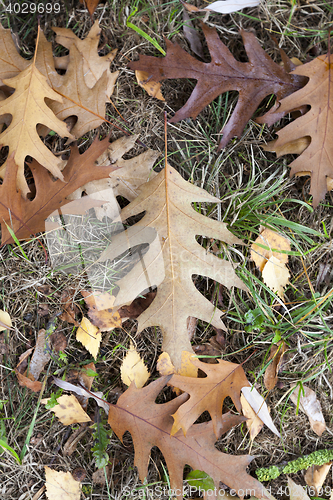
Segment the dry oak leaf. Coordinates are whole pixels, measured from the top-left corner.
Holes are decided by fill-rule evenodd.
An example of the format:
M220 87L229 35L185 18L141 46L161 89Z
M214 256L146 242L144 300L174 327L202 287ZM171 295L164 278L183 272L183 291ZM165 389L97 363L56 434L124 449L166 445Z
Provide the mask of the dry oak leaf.
M132 301L149 287L157 286L157 294L152 303L138 318L138 333L149 326L160 326L163 334L163 342L162 349L168 353L177 371L181 370L181 359L182 351L192 351L187 328L187 318L192 315L219 328L226 329L220 318L222 312L217 308L197 290L192 280L192 274L203 275L220 282L229 288L236 286L245 290L245 284L236 276L232 263L221 259L206 251L196 240L197 235L207 236L229 243L240 243L242 242L228 231L225 223L210 219L195 211L192 206L193 202L219 203L221 200L209 194L204 190L185 181L174 168L168 166L140 188L138 197L121 211L122 222L134 215L145 212L144 217L137 223L113 238L110 246L102 253L101 260L113 259L128 249L142 243L150 243L148 251L125 277L116 283L121 289L116 297L115 306L119 307Z
M92 88L89 88L85 82L83 68L84 63L82 56L74 44L70 52L69 63L67 69L60 86L52 85L53 89L62 96L62 102L46 102L57 118L64 120L70 116L77 116L77 121L70 133L77 138L81 137L88 132L98 127L104 122L105 110L105 103L109 101L106 94L107 84L107 71L105 71ZM66 99L67 95L71 99Z
M61 170L66 163L55 156L43 143L40 139L36 129L37 124L42 124L48 126L62 137L69 137L74 139L68 131L65 123L57 118L45 102L45 97L57 101L62 101L62 97L50 88L44 75L37 69L34 60L29 66L15 77L4 80L5 84L15 89L14 93L6 99L0 102L0 115L10 114L12 118L10 125L0 135L0 147L9 146L8 157L12 157L18 167L17 172L17 187L25 197L29 190L24 174L24 164L26 156L31 156L56 177L63 180ZM4 178L8 163L8 159L0 168L0 177Z
M275 387L278 380L278 374L280 369L283 362L283 357L287 349L285 342L281 341L277 345L273 344L271 347L270 355L267 361L272 361L271 362L266 369L264 377L264 384L267 390L271 390Z
M97 291L93 292L91 291L81 290L81 294L84 298L85 302L89 308L88 315L94 326L103 332L110 331L122 325L122 321L118 311L113 311L113 305L116 298L107 292L102 293Z
M14 43L11 33L11 29L4 29L0 23L0 45L1 49L0 66L0 85L3 85L3 80L14 77L29 66L30 62L21 57L18 52Z
M288 74L285 69L274 62L262 48L252 33L241 31L244 45L249 59L246 63L237 61L220 39L215 29L209 28L206 24L201 24L211 56L211 62L205 63L196 59L186 52L179 46L166 39L167 52L166 56L162 58L140 55L139 61L132 62L128 65L131 69L144 71L156 82L167 79L184 78L189 78L197 80L197 84L187 102L169 121L173 123L189 117L195 118L211 101L226 91L235 90L239 92L238 102L228 122L222 130L223 136L220 142L219 149L224 148L233 137L240 137L246 124L254 113L261 102L268 95L275 94L278 100L298 90L303 85L298 76Z
M77 330L76 334L76 338L92 355L96 360L102 336L100 330L90 322L87 318L83 317L80 326Z
M120 370L122 382L128 386L134 381L137 388L142 388L147 381L150 375L147 368L132 342L130 342L130 347L127 353L122 362Z
M45 465L45 473L46 495L49 500L80 500L81 494L81 484L75 480L70 472L59 472L52 469Z
M134 464L138 469L141 482L147 476L150 451L152 447L157 446L164 456L169 474L171 488L181 493L183 484L183 470L186 463L194 469L203 470L214 479L215 487L219 488L220 481L237 491L241 488L253 491L256 498L272 498L262 484L246 473L246 468L253 458L249 456L237 456L227 455L217 450L214 446L216 439L212 426L212 421L193 425L185 438L181 431L171 437L170 433L173 423L171 415L176 412L188 397L185 393L171 401L163 404L155 404L156 397L168 380L168 377L163 377L141 389L137 389L134 383L120 396L116 405L110 405L108 422L121 441L126 430L131 433L135 450ZM244 417L229 414L222 415L221 432L226 432L232 427L243 421ZM183 498L183 494L177 493L177 499Z
M57 398L58 404L51 408L51 411L54 412L57 417L63 425L71 425L76 423L89 422L91 421L90 417L86 413L74 395L63 395ZM41 403L47 404L50 398L41 399Z
M108 137L101 141L96 137L95 142L80 156L77 146L73 146L70 157L62 173L64 182L59 179L54 181L48 172L38 163L33 161L29 166L33 174L36 188L36 195L33 200L23 199L20 193L16 188L16 172L17 166L12 157L7 160L9 167L6 171L3 183L0 187L0 220L2 232L2 244L9 243L13 241L5 223L13 230L18 239L28 239L30 235L45 230L45 219L58 209L70 203L71 213L82 214L91 207L100 205L104 203L91 199L87 196L77 202L75 206L66 198L79 187L92 179L105 178L118 167L109 165L101 166L95 164L96 160L107 148L109 144ZM62 208L62 213L66 213L66 209Z
M309 419L310 425L313 431L320 437L326 429L326 424L322 412L320 403L317 399L315 392L308 387L303 384L302 386L303 390L298 386L296 388L291 394L290 398L293 403L297 406L299 405L299 409L307 415ZM295 385L291 386L295 388Z
M274 151L284 147L288 143L306 137L311 137L311 142L299 157L291 163L291 169L290 176L297 175L311 175L311 188L310 192L313 196L313 206L317 207L320 201L324 198L327 191L327 180L333 178L333 144L331 139L333 127L333 92L332 88L333 72L333 67L330 61L330 54L317 57L312 61L296 68L291 74L296 75L306 76L310 79L305 86L290 96L282 99L278 111L284 115L301 106L310 106L310 110L276 133L278 138L270 150Z
M97 160L98 165L106 165L111 164L122 169L110 173L109 178L92 181L84 185L69 196L69 199L80 199L83 193L99 200L106 200L102 207L95 207L96 216L101 222L105 216L113 220L119 216L121 210L117 200L117 196L121 196L130 201L134 200L138 194L138 188L156 175L152 168L156 160L160 154L158 151L148 150L141 154L126 161L121 157L133 147L139 135L133 135L128 137L122 137L111 143L106 151Z
M170 384L184 391L190 395L189 400L182 404L176 413L173 414L174 422L171 432L172 436L182 429L185 436L191 426L204 411L208 411L212 419L213 428L217 439L220 435L222 426L222 408L224 400L228 395L231 398L239 412L241 411L241 403L240 401L241 389L246 386L250 386L243 369L241 365L222 360L218 360L218 364L214 365L201 362L196 358L192 358L191 362L196 368L201 370L206 374L206 378L200 378L186 377L176 374L170 379Z
M52 28L56 35L56 42L64 46L71 52L74 44L80 53L83 59L83 70L85 83L91 89L102 76L105 71L107 71L107 78L106 95L109 96L113 93L114 86L119 73L119 71L110 73L110 65L116 56L117 48L104 56L98 56L98 47L101 30L96 20L87 36L84 40L79 39L69 28ZM67 69L71 55L55 58L55 67L62 69Z

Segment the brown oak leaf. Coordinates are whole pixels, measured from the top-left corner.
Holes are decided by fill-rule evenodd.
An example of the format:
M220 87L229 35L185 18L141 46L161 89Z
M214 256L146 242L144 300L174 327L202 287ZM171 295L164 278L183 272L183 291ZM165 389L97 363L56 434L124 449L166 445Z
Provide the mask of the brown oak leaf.
M126 430L131 433L135 450L135 462L142 482L147 475L151 447L157 446L164 456L168 469L171 487L176 493L178 499L182 499L183 470L186 463L194 469L203 470L212 477L217 488L220 481L238 492L240 489L249 490L258 498L272 498L262 484L246 473L246 468L252 459L251 455L237 456L227 455L217 450L214 445L216 439L213 429L212 421L193 425L185 437L180 430L176 435L169 435L174 421L170 415L176 412L187 399L187 395L183 394L175 399L163 404L156 404L155 399L170 377L163 377L141 389L136 389L134 382L120 397L116 405L110 405L108 422L117 435L121 440ZM244 417L228 414L222 416L221 432L226 432L232 427L243 421Z
M208 411L212 419L213 428L217 439L220 435L222 426L223 426L222 409L224 399L228 396L232 399L238 411L241 411L240 395L242 387L250 386L243 369L241 365L221 360L215 365L204 363L193 357L191 361L196 368L201 370L206 374L206 378L200 378L186 377L176 374L171 377L170 384L188 393L190 397L177 411L173 416L174 422L171 433L176 434L181 428L186 436L188 431L191 426L204 411Z
M64 182L59 179L53 180L48 171L34 160L29 166L35 179L36 195L33 200L24 199L16 188L16 174L17 166L12 157L7 160L11 167L6 170L4 181L0 188L0 216L2 232L2 243L8 243L13 241L6 224L12 229L18 239L27 239L32 234L45 230L45 219L56 210L70 203L70 213L82 214L88 209L94 206L100 206L102 202L85 197L77 202L71 202L65 198L80 186L93 179L99 179L108 177L109 173L118 168L116 164L112 166L99 166L95 164L96 160L107 148L109 144L109 138L99 141L97 137L89 149L80 156L78 146L73 146L70 157L62 173ZM66 209L62 208L62 213L66 213Z
M298 90L304 83L304 79L296 75L287 73L284 68L275 63L262 48L252 33L241 31L244 45L250 62L240 62L236 60L228 49L219 38L216 30L202 24L202 28L205 35L211 58L209 63L199 61L186 52L179 46L166 39L167 53L165 57L161 58L141 55L139 61L131 62L129 67L134 70L141 70L147 72L152 79L156 81L179 78L191 78L198 81L187 103L169 120L173 123L189 117L195 118L211 101L226 91L235 90L239 92L238 102L228 122L222 130L223 136L219 145L220 150L234 137L240 137L245 126L263 99L268 95L275 94L278 100Z
M310 192L313 196L313 206L317 207L319 203L325 196L328 189L328 179L333 179L333 144L332 140L333 122L333 67L330 61L330 55L326 54L318 57L309 63L299 66L291 74L310 78L308 82L303 88L281 100L279 112L284 115L301 106L310 106L310 110L277 132L278 138L271 146L266 146L266 150L280 152L293 141L295 146L299 144L298 140L306 141L306 137L310 137L311 141L297 159L292 162L290 176L297 175L311 175L311 188Z
M102 76L105 71L107 71L107 85L106 92L107 96L111 96L119 71L110 73L110 65L117 53L117 48L103 56L98 56L98 48L101 30L98 21L95 22L86 38L82 40L75 35L72 30L65 28L52 28L56 33L56 42L62 45L71 51L74 44L80 53L83 59L83 66L84 78L86 85L91 89ZM70 55L55 58L55 66L60 69L67 69L70 59Z

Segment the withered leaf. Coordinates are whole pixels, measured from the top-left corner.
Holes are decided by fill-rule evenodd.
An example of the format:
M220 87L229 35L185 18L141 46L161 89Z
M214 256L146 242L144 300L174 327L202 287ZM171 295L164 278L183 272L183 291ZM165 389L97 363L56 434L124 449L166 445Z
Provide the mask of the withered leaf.
M76 333L76 338L92 355L96 360L101 340L101 334L99 329L90 322L87 318L83 317L80 325Z
M130 344L130 348L127 353L122 362L120 370L121 372L121 378L124 384L128 386L134 381L137 388L143 387L147 381L150 375L146 366L143 360L138 352L132 342Z
M283 357L286 350L286 345L283 341L274 346L274 343L271 347L270 355L267 361L273 360L266 369L264 377L264 383L267 390L272 390L276 385L278 378L278 374L283 361Z
M315 392L311 389L303 384L302 386L303 390L298 386L295 389L291 394L290 399L295 405L299 405L299 409L305 413L308 417L312 430L320 437L326 429L326 424L322 412L320 403L317 399Z
M59 405L55 405L51 410L59 419L64 425L69 425L77 423L89 422L91 419L83 409L78 401L74 395L61 395L57 400ZM50 398L40 400L42 404L47 404Z
M104 293L81 290L81 293L85 301L89 308L88 315L94 326L98 328L101 332L110 331L122 325L121 317L117 311L113 309L115 297L105 291Z
M45 168L34 160L29 166L34 176L36 188L36 195L33 200L23 199L20 193L16 188L16 176L17 166L11 156L6 162L11 165L6 171L3 183L0 187L0 217L2 233L2 244L14 241L7 229L6 224L12 229L18 239L28 239L30 235L45 230L45 219L51 215L54 211L70 203L70 213L83 214L87 209L102 204L96 200L92 200L87 197L75 205L65 198L80 186L93 179L100 179L108 176L116 167L94 165L97 158L107 149L109 142L108 137L100 142L97 136L90 148L80 155L77 146L73 146L70 157L62 173L64 182L59 179L54 181ZM66 209L62 209L62 213L66 213Z
M220 435L223 424L222 419L222 408L224 399L228 396L231 398L239 412L241 411L241 405L240 401L241 389L245 386L250 386L243 369L240 365L222 360L218 360L218 364L215 365L204 363L195 358L190 361L196 368L202 370L207 376L204 378L198 378L186 377L176 374L171 377L170 384L188 393L190 396L189 400L181 405L177 412L173 415L174 421L171 432L173 436L181 428L185 436L191 426L204 411L208 411L212 419L213 427L217 439Z
M0 44L2 52L0 62L0 85L3 85L3 80L14 77L20 72L27 68L31 62L26 60L20 56L13 41L10 29L4 29L0 23Z
M87 8L90 15L92 17L97 7L100 2L100 0L80 0L80 3L85 5L86 9Z
M138 188L156 175L152 168L157 158L160 154L158 151L148 150L143 153L128 160L125 160L121 157L133 147L139 135L133 135L126 137L122 137L111 143L106 151L97 160L98 165L107 165L111 164L115 167L120 167L117 171L110 172L109 177L101 180L94 180L82 186L71 194L68 198L72 200L80 199L83 193L87 194L92 198L105 201L102 207L95 207L96 216L101 222L105 216L113 220L119 216L121 210L117 200L118 195L124 197L130 201L134 200L138 194Z
M26 387L35 392L39 392L43 386L38 380L39 377L46 364L51 358L51 350L48 339L45 335L45 330L41 329L38 334L37 340L33 355L29 364L29 371L27 374L27 358L34 349L30 349L21 355L19 359L19 362L15 370L16 375L21 386Z
M196 289L192 279L193 274L203 275L218 281L229 288L236 286L245 290L245 285L236 275L231 263L221 259L206 251L196 240L196 234L215 238L228 243L242 243L227 230L226 224L206 217L193 209L192 203L196 201L219 203L219 199L186 181L169 165L151 180L140 187L138 197L121 211L122 221L145 211L144 217L137 223L113 238L111 244L101 256L101 260L113 259L128 249L142 243L150 243L148 251L125 277L116 283L121 289L116 297L115 306L119 307L132 301L149 287L157 286L157 294L151 305L138 317L138 332L150 326L160 326L163 333L163 344L162 349L168 353L177 371L181 370L181 359L182 351L192 351L187 327L187 318L191 316L199 318L219 328L226 329L220 318L222 312L218 309Z
M57 471L46 466L45 467L46 493L48 500L80 500L81 494L81 486L79 482L75 480L71 473L67 472Z
M194 469L203 470L214 479L215 487L219 488L220 480L238 493L239 489L251 490L257 498L272 498L262 484L246 473L246 468L253 458L249 456L237 456L227 455L217 450L214 446L216 439L211 421L193 425L188 432L186 438L181 431L171 437L170 433L173 423L171 415L175 413L187 399L187 395L183 394L172 401L162 404L155 404L156 397L167 381L168 377L164 377L141 389L137 389L133 382L125 393L120 396L116 405L110 405L109 416L109 424L121 440L126 430L131 433L135 450L135 458L134 462L138 469L140 478L142 482L147 475L148 462L151 448L157 446L164 456L168 469L171 488L181 492L183 483L183 470L186 463ZM235 425L243 421L244 417L229 414L222 415L221 432L225 432ZM181 499L183 495L179 493L176 498Z
M117 48L104 56L99 56L98 52L98 48L101 30L96 20L86 38L82 40L75 35L72 30L65 28L52 28L56 33L56 42L62 45L71 51L74 44L83 58L83 69L85 82L89 88L92 88L101 77L106 70L107 72L107 84L106 93L108 97L112 94L119 71L112 73L110 71L110 65L117 53ZM68 68L69 56L63 56L65 57L55 58L55 63L56 67L64 69Z
M12 114L11 124L0 135L0 147L8 146L9 150L8 157L13 159L17 166L17 187L25 197L29 191L24 175L24 162L27 155L35 159L56 177L63 180L62 170L64 162L53 154L40 139L36 129L37 124L42 124L48 126L62 137L69 137L74 139L68 131L65 123L57 118L45 102L46 98L61 102L62 98L49 87L46 77L37 69L34 60L29 66L15 77L4 80L5 84L15 89L14 93L6 99L0 102L0 115ZM9 162L8 159L0 168L0 176L4 178Z
M310 78L304 88L282 99L278 111L283 115L301 106L307 105L311 107L305 114L293 121L277 133L278 138L269 150L278 151L292 141L296 141L305 137L311 137L311 142L297 159L292 162L290 175L307 174L311 175L311 188L310 192L313 196L313 206L317 207L320 201L324 198L327 191L327 180L333 178L333 144L331 139L333 127L333 92L332 87L333 69L330 63L330 55L326 54L318 57L312 61L296 68L291 74Z
M63 121L70 116L77 116L77 121L70 133L77 138L98 127L103 123L105 114L105 103L109 101L106 93L107 85L107 72L106 70L92 88L89 88L86 83L84 77L82 56L74 44L71 48L68 67L60 86L56 87L53 84L53 88L62 95L62 102L56 102L48 101L46 102L57 118ZM65 96L71 97L68 100Z
M166 39L167 53L165 57L161 58L141 55L139 61L131 62L129 67L134 70L141 70L147 72L152 79L156 81L179 78L191 78L197 80L197 84L186 104L171 118L170 122L174 123L189 117L195 118L211 101L226 91L235 90L239 92L239 99L231 117L222 130L223 136L220 142L219 148L224 148L233 137L240 137L245 126L263 99L268 95L275 94L278 100L298 90L305 82L296 75L289 75L284 68L275 63L262 48L252 33L241 31L243 41L249 60L245 63L237 61L220 39L215 29L210 28L202 23L202 27L212 59L209 63L202 62L192 57L179 46Z

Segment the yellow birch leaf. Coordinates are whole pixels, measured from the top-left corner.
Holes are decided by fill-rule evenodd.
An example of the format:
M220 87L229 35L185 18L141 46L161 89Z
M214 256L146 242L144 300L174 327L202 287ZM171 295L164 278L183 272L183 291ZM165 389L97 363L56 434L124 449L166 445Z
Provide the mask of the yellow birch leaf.
M101 333L98 328L91 323L87 318L83 317L79 328L76 333L76 338L92 355L96 359L98 353L101 340Z
M75 480L70 472L66 472L56 471L46 466L45 467L46 489L46 495L49 500L79 500L81 495L81 483Z
M275 256L282 264L286 264L288 261L288 254L286 253L279 252L279 250L286 251L290 251L290 243L286 238L270 229L265 228L260 234L251 247L251 258L259 269L262 272L266 263L270 257Z
M63 425L68 425L85 422L90 422L91 420L78 401L74 395L61 395L57 400L59 404L54 406L52 410ZM44 404L47 404L50 398L44 399L40 401Z
M246 422L247 427L250 433L250 437L251 441L253 441L263 427L264 423L262 421L257 415L250 405L247 401L243 394L241 394L240 400L241 402L243 415L248 419Z
M262 272L262 277L264 281L269 288L283 299L284 287L288 284L289 280L290 274L285 264L280 262L280 260L273 256L269 258Z
M137 388L142 388L148 379L150 374L142 359L131 341L130 348L122 362L121 369L121 378L124 384L128 386L134 381Z
M9 313L2 310L0 310L0 332L11 328L12 327L12 323Z

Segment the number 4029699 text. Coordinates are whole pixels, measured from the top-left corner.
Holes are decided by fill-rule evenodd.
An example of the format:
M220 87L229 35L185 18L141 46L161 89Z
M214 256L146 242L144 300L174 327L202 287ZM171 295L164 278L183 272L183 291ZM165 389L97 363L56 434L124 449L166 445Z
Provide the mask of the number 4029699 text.
M47 4L35 2L29 2L17 3L13 2L6 8L6 12L10 13L11 15L16 14L32 14L37 13L42 14L46 13L48 14L53 13L57 14L60 13L60 3L53 2L45 3Z

